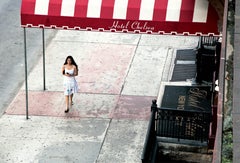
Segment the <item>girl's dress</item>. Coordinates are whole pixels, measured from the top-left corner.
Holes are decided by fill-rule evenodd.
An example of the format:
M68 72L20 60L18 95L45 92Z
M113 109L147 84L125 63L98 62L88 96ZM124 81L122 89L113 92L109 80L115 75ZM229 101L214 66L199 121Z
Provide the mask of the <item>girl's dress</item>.
M64 89L64 95L70 95L74 93L77 93L78 89L78 85L74 76L69 76L71 77L65 76L64 77L64 83L63 81ZM70 73L68 74L73 75L74 71L74 69L71 69L69 70L65 68L65 73Z

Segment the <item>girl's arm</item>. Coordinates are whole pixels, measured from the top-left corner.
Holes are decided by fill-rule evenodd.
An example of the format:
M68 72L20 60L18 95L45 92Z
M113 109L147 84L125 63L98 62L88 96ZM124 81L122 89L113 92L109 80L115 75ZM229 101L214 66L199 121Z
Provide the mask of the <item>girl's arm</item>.
M61 72L63 76L64 74L65 76L65 66L63 64Z
M74 74L72 75L77 76L78 75L78 71L75 65L74 67Z

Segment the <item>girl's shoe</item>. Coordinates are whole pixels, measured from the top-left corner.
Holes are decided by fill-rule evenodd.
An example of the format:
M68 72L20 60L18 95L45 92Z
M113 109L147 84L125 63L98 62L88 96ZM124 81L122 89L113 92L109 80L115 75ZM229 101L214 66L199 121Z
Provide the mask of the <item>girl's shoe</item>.
M65 109L65 113L68 113L69 112L69 108L68 107L66 111Z

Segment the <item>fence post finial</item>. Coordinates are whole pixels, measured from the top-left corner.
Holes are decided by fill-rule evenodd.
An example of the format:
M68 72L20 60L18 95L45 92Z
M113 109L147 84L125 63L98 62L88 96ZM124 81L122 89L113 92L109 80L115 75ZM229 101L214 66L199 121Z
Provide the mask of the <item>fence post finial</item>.
M152 102L151 110L152 112L154 108L154 111L157 107L157 100L156 99L152 100Z

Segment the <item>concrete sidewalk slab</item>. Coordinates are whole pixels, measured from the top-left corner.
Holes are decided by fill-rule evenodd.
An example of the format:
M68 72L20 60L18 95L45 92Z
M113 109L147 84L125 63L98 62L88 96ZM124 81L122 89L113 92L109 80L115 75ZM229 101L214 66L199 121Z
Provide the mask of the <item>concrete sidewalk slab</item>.
M76 42L79 44L88 42L89 43L97 44L99 43L106 44L110 44L129 45L137 45L142 35L134 34L121 33L107 32L82 31L64 30L59 30L56 36L53 40L53 41L66 42Z
M137 50L132 63L127 77L124 86L122 93L122 94L127 95L131 95L152 96L157 96L157 93L161 82L163 69L164 69L165 64L168 53L168 48L162 47L154 47L138 46Z
M1 138L0 141L1 148L0 149L0 162L5 163L25 162L33 162L37 159L35 157L41 150L44 142L45 141L41 139L23 138L13 138L9 137L7 138Z
M47 54L58 54L56 55L46 55L46 84L47 90L52 91L62 91L63 87L63 78L61 73L61 69L67 55L72 55L79 67L79 74L76 79L80 87L80 92L99 93L119 94L121 90L128 69L135 51L136 46L123 45L103 44L97 44L85 43L84 42L82 46L75 42L54 42L48 49ZM43 89L43 81L42 60L40 60L39 63L31 73L29 77L29 90L39 90Z
M71 141L65 142L58 141L52 142L48 141L45 145L46 146L42 152L35 156L34 162L47 163L66 163L70 162L75 163L75 162L84 163L92 163L96 162L102 143L100 142L90 142L86 141L82 142Z
M111 118L113 112L116 107L117 103L119 97L115 95L101 94L75 94L74 99L74 104L70 110L69 114L64 113L65 107L65 101L64 96L62 92L34 91L29 91L29 115L42 116L51 116L74 117L94 117ZM25 92L21 91L18 94L6 111L6 114L21 115L25 115L26 113L25 96Z
M56 123L56 118L52 117L46 117L42 116L36 117L35 116L30 118L29 120L26 120L24 116L20 116L4 115L0 120L1 124L0 133L0 137L3 138L22 138L20 139L29 138L27 139L33 138L46 139L46 138L53 127Z
M139 120L144 120L148 121L150 116L151 111L150 108L152 107L150 107L152 103L150 102L154 99L156 99L156 97L142 96L129 96L125 95L127 96L120 96L118 103L113 115L113 119L120 119Z
M91 163L96 161L109 125L109 119L74 119L76 118L67 119L35 116L30 118L30 120L24 120L24 116L12 116L4 115L0 120L1 125L0 142L1 147L0 150L0 162L57 162L61 163L66 162L87 162Z
M102 148L98 159L97 162L102 163L110 162L119 163L140 163L141 161L141 155L144 142L145 138L145 133L141 131L147 130L147 126L148 122L147 121L127 120L112 120L106 136L105 141Z
M92 53L85 56L83 60L82 58L79 65L79 80L82 92L100 93L119 94L121 90L128 71L128 69L131 63L134 53L136 46L119 45L115 45L109 44L103 46L101 45L93 47L94 51Z
M79 93L74 95L74 105L70 109L69 113L64 113L65 106L63 92L35 91L29 91L29 103L28 114L31 116L42 116L65 117L69 117L92 118L103 118L124 119L147 120L150 115L150 111L151 101L157 97L139 96L123 96L104 94L91 94ZM26 106L24 101L25 99L25 92L20 91L16 97L12 102L8 108L5 113L11 115L26 115Z
M145 137L145 132L147 129L148 121L126 120L114 120L98 118L59 118L32 116L29 120L25 120L23 116L4 115L0 120L1 125L0 142L1 147L0 150L0 162L56 162L60 163L67 162L81 162L85 163L102 162L114 162L118 163L123 162L141 162L140 158Z
M198 46L199 36L182 36L164 35L141 35L141 39L139 43L140 46L150 46L150 47L154 46L161 47L165 47L177 49L188 49L195 48Z
M29 108L28 107L29 115L43 115L41 116L48 115L57 116L59 115L61 110L64 110L64 100L63 98L59 98L61 93L59 92L54 92L36 91L29 91L28 94L29 104L28 102ZM25 91L19 91L15 98L9 106L5 112L7 114L26 115L26 100Z

